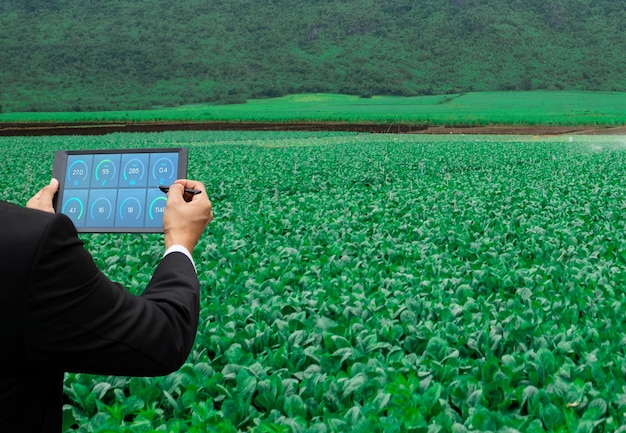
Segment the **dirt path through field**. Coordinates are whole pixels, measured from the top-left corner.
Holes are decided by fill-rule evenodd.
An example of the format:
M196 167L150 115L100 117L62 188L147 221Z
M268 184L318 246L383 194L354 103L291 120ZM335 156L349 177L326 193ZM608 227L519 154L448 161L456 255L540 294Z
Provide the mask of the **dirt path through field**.
M152 132L175 131L217 131L236 130L259 131L339 131L373 133L434 134L490 134L543 136L573 134L598 135L626 135L626 126L618 127L585 127L549 126L474 126L460 127L434 126L428 127L416 125L393 124L355 123L315 123L311 122L293 123L220 122L158 122L106 123L96 122L74 123L0 123L0 136L37 136L60 135L102 135L118 132Z

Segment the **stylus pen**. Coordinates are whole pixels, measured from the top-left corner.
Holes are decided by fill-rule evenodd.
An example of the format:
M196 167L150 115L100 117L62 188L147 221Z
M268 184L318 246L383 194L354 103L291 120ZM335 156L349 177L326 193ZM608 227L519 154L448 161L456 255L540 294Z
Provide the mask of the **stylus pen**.
M195 195L202 193L201 192L201 190L200 190L185 188L183 192ZM166 186L159 186L159 189L165 193L169 193L168 192L170 188Z

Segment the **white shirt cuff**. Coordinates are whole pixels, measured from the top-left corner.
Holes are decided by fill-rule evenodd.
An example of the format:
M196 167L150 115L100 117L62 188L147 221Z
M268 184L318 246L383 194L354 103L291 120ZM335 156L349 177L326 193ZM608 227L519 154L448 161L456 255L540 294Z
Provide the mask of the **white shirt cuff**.
M179 252L182 253L188 257L192 264L197 274L197 269L194 261L191 254L185 247L181 245L175 244L168 248L165 253L164 257L171 253L175 252Z

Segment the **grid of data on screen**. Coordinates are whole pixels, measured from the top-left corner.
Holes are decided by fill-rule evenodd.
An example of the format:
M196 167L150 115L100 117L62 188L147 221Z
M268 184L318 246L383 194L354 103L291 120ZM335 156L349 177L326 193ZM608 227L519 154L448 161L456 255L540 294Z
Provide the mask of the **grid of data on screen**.
M64 191L61 212L69 216L77 227L94 228L135 228L140 227L157 228L162 226L162 216L165 208L166 196L158 187L162 185L170 186L177 179L178 153L123 153L112 154L68 155Z

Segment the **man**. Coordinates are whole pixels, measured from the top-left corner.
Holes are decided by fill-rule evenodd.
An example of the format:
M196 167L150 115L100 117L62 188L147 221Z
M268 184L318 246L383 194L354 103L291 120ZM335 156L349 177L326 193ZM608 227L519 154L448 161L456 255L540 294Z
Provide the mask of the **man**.
M211 204L203 184L193 180L178 180L170 187L163 219L165 254L141 297L132 295L121 286L112 282L97 269L90 254L85 250L70 219L63 215L54 213L51 200L58 189L58 180L53 180L29 201L26 208L0 202L0 357L0 432L60 432L62 419L62 385L65 371L108 375L147 376L165 375L178 369L186 359L191 349L197 328L199 309L199 284L191 254L203 231L213 217ZM185 196L184 188L200 189L201 193L192 197Z

